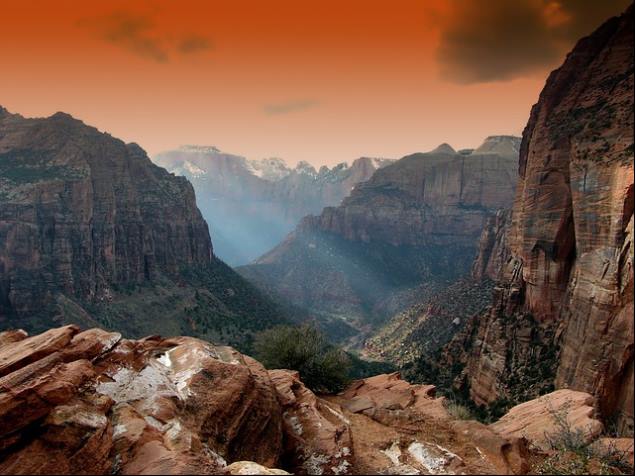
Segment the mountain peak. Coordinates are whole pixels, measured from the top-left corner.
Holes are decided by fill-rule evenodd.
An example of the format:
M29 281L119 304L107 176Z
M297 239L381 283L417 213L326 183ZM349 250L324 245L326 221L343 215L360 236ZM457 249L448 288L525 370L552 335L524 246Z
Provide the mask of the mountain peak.
M521 138L513 135L495 135L491 136L488 136L480 146L472 152L472 155L494 154L517 157L519 153Z
M443 154L456 154L456 150L447 143L442 143L430 152L430 153L434 153L438 154L442 153Z
M214 154L215 153L221 153L220 149L214 146L207 146L187 144L179 147L179 150L186 152L210 153Z
M50 116L51 119L66 120L68 120L79 121L76 119L71 115L67 113L60 111L57 112Z

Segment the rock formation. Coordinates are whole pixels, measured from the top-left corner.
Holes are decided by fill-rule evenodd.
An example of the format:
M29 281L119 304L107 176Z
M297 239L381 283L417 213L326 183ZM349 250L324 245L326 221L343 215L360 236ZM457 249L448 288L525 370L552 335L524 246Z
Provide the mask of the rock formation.
M335 335L343 336L365 334L398 313L467 274L474 257L479 236L487 220L512 201L515 187L518 137L489 137L482 146L468 154L458 154L447 143L428 153L413 154L376 171L369 180L358 185L339 207L326 207L319 216L307 216L285 241L250 265L238 268L241 274L266 290L301 308L307 309Z
M0 470L1 474L252 474L287 474L277 467L299 474L358 474L369 468L374 473L407 464L417 470L455 468L465 471L496 472L496 468L519 469L508 464L511 454L523 461L518 449L504 450L511 440L498 436L483 425L472 422L480 434L487 434L497 450L480 457L474 446L482 444L455 430L442 400L434 398L434 386L411 386L394 373L357 382L341 396L319 398L305 388L295 372L280 370L266 371L258 362L231 349L188 337L164 338L153 336L134 341L122 338L120 334L96 329L81 331L76 326L64 326L30 337L23 332L1 333L0 360ZM365 425L382 425L388 425L383 435L365 435ZM438 435L430 430L439 426ZM360 402L371 402L362 408Z
M134 336L159 331L172 334L193 333L219 339L222 326L235 326L237 320L273 320L276 312L273 305L214 256L207 226L196 205L193 187L184 177L176 177L152 163L139 146L125 143L60 112L48 118L28 119L0 108L0 329L17 326L32 330L43 330L53 325L74 322L87 326L105 325ZM258 316L258 309L265 310L265 316Z
M563 389L515 408L493 425L455 419L445 398L435 396L434 385L410 385L397 372L355 381L342 394L317 396L306 388L295 371L264 369L258 362L226 346L217 346L191 337L124 339L120 334L95 328L83 331L72 324L29 337L24 331L0 332L0 474L462 474L525 474L552 452L545 443L545 435L556 434L564 420L572 432L582 431L589 443L602 431L602 424L596 419L592 395ZM594 445L619 445L629 451L625 440L601 438Z
M82 332L68 325L0 347L0 410L2 455L0 469L3 474L50 474L54 473L99 474L215 473L225 466L225 461L250 459L267 466L276 464L282 448L282 416L274 389L265 369L256 362L227 347L217 347L192 338L163 339L151 337L137 341L122 339L120 334L93 329Z
M521 437L526 438L545 451L550 449L552 439L557 438L558 433L567 428L580 432L581 438L584 443L589 443L597 439L603 433L603 424L594 417L594 398L587 393L568 390L559 390L530 401L518 405L489 427L499 434L508 437Z
M159 154L153 160L175 174L187 177L195 188L199 206L210 225L217 255L232 265L247 264L278 244L296 225L306 215L320 213L324 207L337 205L348 195L355 185L370 178L375 171L393 161L387 159L359 158L350 165L342 163L330 168L323 166L317 171L307 162L300 162L295 168L291 168L281 159L276 158L256 160L250 160L243 157L225 153L214 147L186 146Z
M597 406L604 418L614 420L622 432L633 434L633 58L633 6L621 16L608 21L592 34L578 43L561 67L551 74L537 104L533 108L522 139L519 171L520 177L508 232L502 233L504 220L496 220L480 242L481 254L474 267L475 274L496 277L495 268L500 267L500 281L495 291L491 310L474 320L445 354L448 365L464 365L463 381L469 383L471 396L479 405L502 399L517 403L554 387L583 391L597 396Z

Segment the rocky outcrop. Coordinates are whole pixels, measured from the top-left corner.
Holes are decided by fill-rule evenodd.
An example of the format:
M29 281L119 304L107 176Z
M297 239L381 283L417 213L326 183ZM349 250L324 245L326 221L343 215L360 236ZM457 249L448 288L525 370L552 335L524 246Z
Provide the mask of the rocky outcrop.
M103 299L110 291L110 286L142 283L160 273L176 273L182 265L211 263L212 247L206 224L197 208L192 187L186 180L174 177L151 162L139 146L122 142L60 112L46 119L28 119L5 112L0 115L0 195L3 205L0 212L0 302L4 311L27 312L42 306L47 294L55 287L63 292L89 299Z
M506 242L506 238L511 222L511 210L499 210L495 216L489 218L484 228L479 241L477 255L472 266L472 277L477 281L481 281L485 279L499 280L504 269L508 262L510 257L509 249Z
M278 404L277 395L266 370L257 362L227 347L215 346L193 338L166 339L151 337L137 341L122 339L120 334L94 329L82 332L73 325L3 345L0 349L1 374L0 381L0 471L4 474L104 474L115 472L122 474L193 474L218 473L225 467L226 461L251 460L266 466L275 466L282 452L282 412Z
M609 20L590 36L580 41L560 68L551 74L537 104L533 108L522 140L519 169L520 177L509 230L505 236L509 255L507 259L496 239L498 232L484 238L480 247L495 250L495 262L505 261L490 311L476 319L446 354L448 360L456 362L456 356L463 352L465 368L463 375L469 384L472 398L478 403L490 403L500 398L519 402L513 395L531 398L553 385L586 392L595 396L601 417L617 420L620 431L632 434L633 424L633 91L633 6L620 17ZM477 274L489 273L488 257L474 267ZM536 374L529 385L525 377L532 371Z
M379 242L394 245L437 245L450 244L471 247L480 235L486 220L499 209L508 206L514 193L516 178L516 157L475 151L469 155L458 154L447 145L425 154L414 154L406 157L374 174L370 180L361 184L345 199L340 207L325 209L320 216L306 218L300 229L316 229L337 234L350 241Z
M39 331L65 323L76 323L86 326L111 326L133 337L159 331L171 334L189 333L214 338L204 327L220 329L235 320L259 318L257 308L271 310L266 319L274 319L274 306L213 256L208 228L197 207L192 186L184 177L176 177L152 163L140 146L125 143L60 112L48 118L28 119L1 109L0 114L0 330L13 326ZM218 317L218 321L211 323L209 315Z
M302 474L349 474L353 462L352 439L349 421L345 418L339 405L317 397L301 383L298 372L283 370L273 370L268 373L278 393L278 399L283 411L283 417L286 439L286 459L293 470Z
M449 419L449 415L446 410L443 397L435 398L435 385L412 385L401 379L400 373L396 373L379 375L355 382L342 395L347 400L343 407L353 413L362 413L380 420L385 419L389 411L405 410L434 419L443 420Z
M509 438L518 437L527 439L531 444L544 450L552 449L553 444L567 433L571 435L579 435L581 444L588 444L597 439L603 431L603 424L595 418L594 399L590 394L568 390L559 390L513 407L498 421L490 425L491 429L503 436Z
M354 460L352 468L354 474L524 474L529 468L525 440L516 437L506 438L479 422L454 420L448 413L445 399L435 397L435 387L431 385L412 385L401 379L398 372L369 378L355 382L342 394L328 399L341 405L345 417L349 422L353 438L353 448Z
M468 273L476 251L476 243L487 220L512 201L515 186L517 158L479 150L464 154L457 153L446 144L429 153L414 154L376 171L369 180L358 185L339 207L326 207L319 216L307 216L285 241L250 265L238 268L241 274L260 286L301 308L307 309L335 335L344 336L353 334L365 336L389 318L417 303L435 287L446 286Z
M296 225L306 215L320 213L324 207L338 205L358 183L368 180L376 170L392 162L388 159L378 159L365 157L357 159L350 165L342 163L331 168L324 166L317 171L309 163L301 162L294 168L290 168L281 158L250 160L243 157L225 153L214 147L185 146L175 150L161 153L154 158L155 162L178 175L187 177L195 188L199 205L205 217L212 226L212 234L217 255L232 265L247 264L278 244Z
M0 334L0 473L5 474L440 474L526 474L543 456L544 431L559 431L563 420L571 431L582 430L590 441L603 427L595 418L591 395L564 389L513 409L498 422L488 426L473 420L455 420L445 399L436 397L434 385L409 385L397 372L355 381L339 395L315 395L303 385L296 371L264 369L259 363L229 347L213 345L191 337L124 339L120 334L96 328L82 331L75 326L66 326L28 337L24 332L8 331ZM627 448L624 440L598 439L593 445Z
M226 467L221 474L234 475L247 475L245 476L254 475L287 475L292 474L283 470L272 468L268 468L250 461L239 461L231 464Z

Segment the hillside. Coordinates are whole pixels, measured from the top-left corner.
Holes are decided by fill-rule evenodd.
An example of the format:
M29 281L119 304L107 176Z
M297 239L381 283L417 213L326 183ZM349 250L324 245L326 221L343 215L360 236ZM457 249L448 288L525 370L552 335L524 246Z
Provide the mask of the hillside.
M193 334L241 346L248 344L251 331L283 320L275 306L214 256L207 225L197 207L192 186L185 178L175 176L153 164L139 145L125 143L60 112L48 118L28 119L0 108L0 324L0 328L17 327L40 331L55 325L71 322L115 328L133 337L155 332Z

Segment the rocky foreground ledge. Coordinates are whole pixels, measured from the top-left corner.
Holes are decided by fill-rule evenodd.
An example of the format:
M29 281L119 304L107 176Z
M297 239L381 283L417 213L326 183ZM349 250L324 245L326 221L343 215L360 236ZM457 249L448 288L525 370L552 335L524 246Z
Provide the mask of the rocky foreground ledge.
M82 331L74 326L65 326L29 338L23 330L0 332L0 474L287 474L291 472L302 474L521 474L530 470L532 461L544 449L544 437L554 425L552 411L564 411L566 420L590 440L602 433L602 424L593 418L593 399L585 393L562 390L514 408L498 422L489 426L473 421L456 420L447 412L445 399L436 397L433 385L410 385L395 374L381 375L353 383L347 390L338 396L317 397L301 383L296 372L284 370L267 371L260 363L231 349L188 337L168 338L152 336L139 340L123 339L120 334L97 329Z

